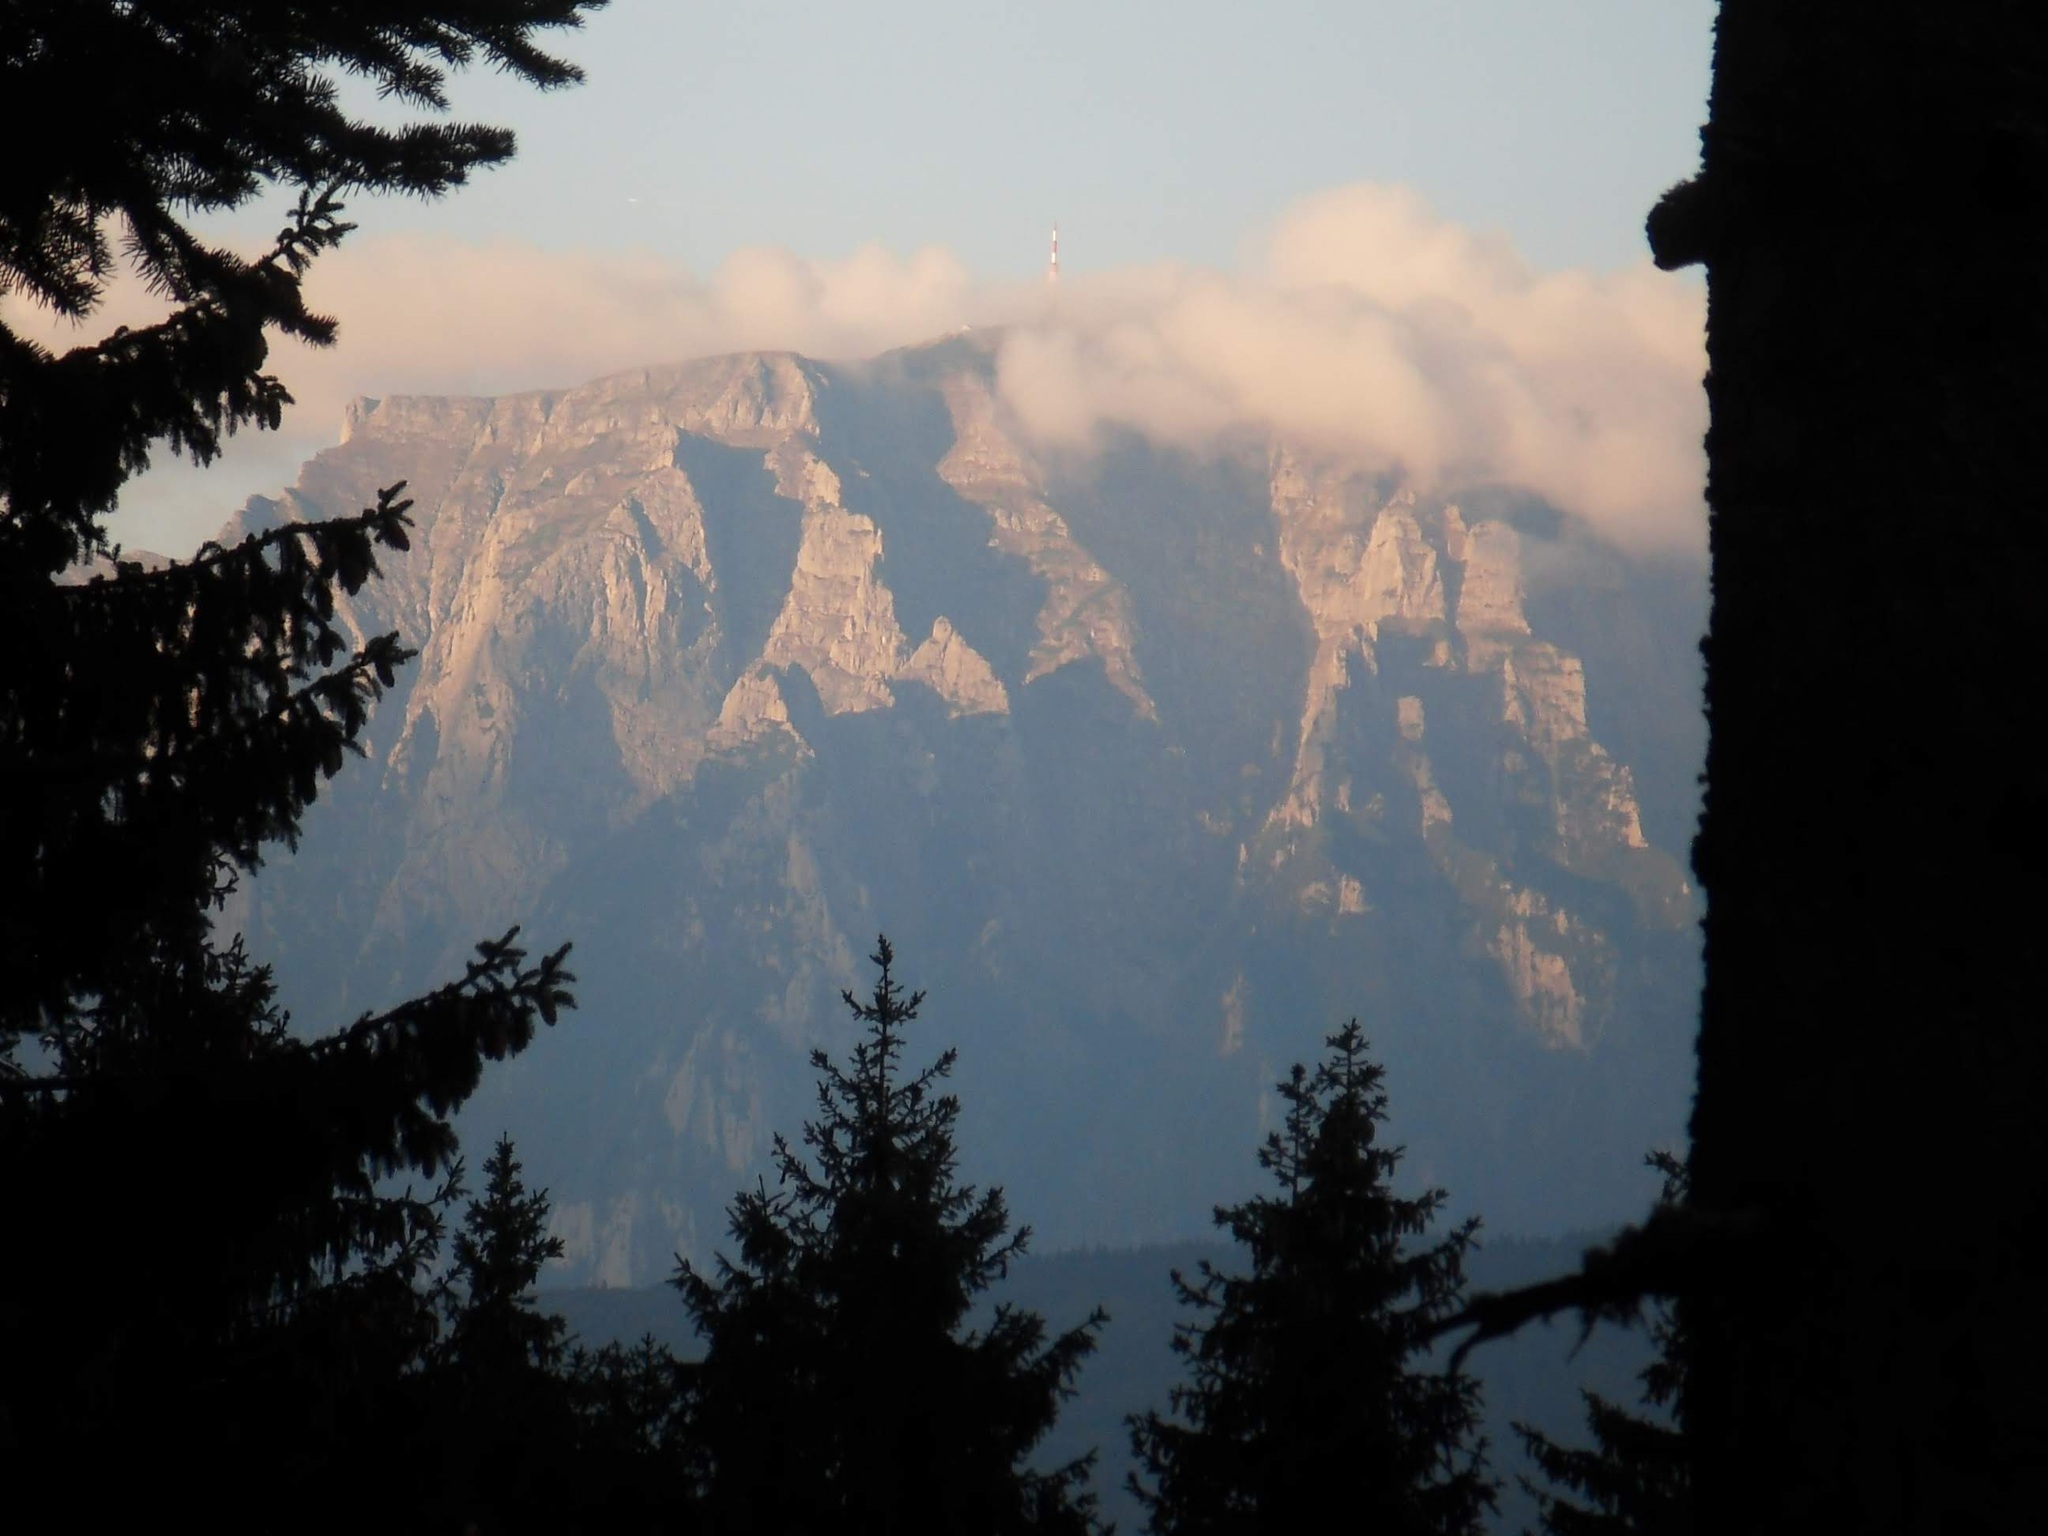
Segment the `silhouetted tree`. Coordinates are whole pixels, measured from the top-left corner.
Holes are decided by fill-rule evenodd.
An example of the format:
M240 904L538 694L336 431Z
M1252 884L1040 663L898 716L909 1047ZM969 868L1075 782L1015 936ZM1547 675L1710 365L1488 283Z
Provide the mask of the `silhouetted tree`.
M547 1192L526 1189L510 1138L501 1138L485 1167L485 1188L469 1205L452 1242L453 1264L441 1288L448 1322L429 1362L440 1473L432 1499L445 1527L489 1533L675 1530L692 1522L690 1466L685 1443L685 1373L666 1349L650 1338L631 1348L611 1344L594 1352L572 1347L564 1319L540 1308L536 1290L544 1265L563 1253L562 1241L550 1235Z
M1689 1448L1677 1422L1683 1402L1688 1357L1685 1336L1674 1305L1667 1300L1656 1305L1649 1328L1657 1357L1642 1371L1644 1413L1633 1412L1588 1389L1583 1392L1592 1447L1565 1447L1525 1423L1514 1426L1548 1487L1524 1477L1521 1484L1537 1499L1542 1528L1550 1536L1690 1536L1695 1529ZM1685 1166L1669 1153L1657 1152L1648 1161L1665 1175L1662 1203L1673 1206L1685 1198Z
M1660 267L1706 266L1709 525L1713 597L1706 641L1707 785L1693 863L1706 892L1705 977L1686 1199L1587 1255L1580 1274L1472 1305L1477 1340L1559 1309L1628 1315L1645 1295L1674 1297L1688 1359L1682 1415L1699 1528L1756 1532L2030 1530L2039 1523L2038 1469L2048 1462L2047 1246L2028 1236L2048 1202L2048 1117L2039 1110L2048 1036L2039 1026L2036 887L2048 848L2048 786L2029 705L2048 659L2048 633L2035 616L2047 574L2036 520L2048 369L2048 16L2037 6L1722 0L1701 172L1660 199L1646 229ZM1874 635L1910 637L1874 654Z
M1052 1425L1104 1314L1049 1340L1038 1315L998 1302L984 1328L969 1328L969 1311L1025 1249L1028 1227L1011 1234L1001 1190L979 1191L956 1181L957 1099L938 1090L956 1062L953 1050L914 1075L900 1071L904 1026L915 1018L924 994L905 995L892 977L893 953L885 937L872 957L880 975L869 999L843 998L866 1030L846 1069L817 1051L818 1117L802 1133L810 1159L777 1136L778 1189L741 1194L730 1211L736 1257L719 1260L716 1280L681 1262L676 1283L707 1342L695 1412L704 1453L708 1522L718 1531L913 1533L1091 1530L1093 1498L1082 1491L1091 1457L1051 1472L1029 1471L1024 1459Z
M1286 1118L1258 1153L1283 1192L1216 1210L1216 1222L1245 1247L1249 1272L1230 1276L1204 1260L1198 1282L1172 1275L1181 1300L1198 1318L1178 1327L1173 1347L1188 1361L1190 1380L1172 1392L1170 1419L1153 1411L1129 1421L1140 1470L1130 1481L1160 1536L1188 1533L1288 1533L1322 1528L1335 1518L1369 1532L1475 1533L1495 1499L1477 1432L1480 1388L1471 1378L1424 1361L1433 1326L1457 1307L1477 1218L1420 1247L1447 1196L1439 1189L1405 1200L1390 1187L1402 1153L1378 1141L1387 1110L1382 1074L1355 1020L1326 1040L1327 1054L1312 1073L1299 1064L1279 1086Z
M352 643L334 603L375 574L378 551L406 548L407 506L396 487L358 517L282 528L153 572L120 561L106 525L124 483L164 450L207 463L238 427L275 428L290 396L264 366L271 331L323 345L335 326L302 302L307 264L346 235L339 197L357 191L439 195L513 152L509 131L472 125L374 126L343 107L338 80L356 74L404 105L440 110L448 69L483 61L545 89L578 77L534 45L537 31L576 24L597 0L408 0L377 8L284 0L71 0L8 7L0 37L0 266L0 293L83 319L125 261L169 307L166 319L54 354L0 322L0 1163L8 1169L10 1260L0 1271L0 1455L71 1499L67 1524L109 1524L125 1501L161 1515L203 1507L216 1526L360 1524L364 1506L299 1496L345 1464L361 1500L417 1508L414 1464L369 1449L413 1443L416 1367L435 1330L424 1279L437 1259L446 1189L414 1193L399 1176L437 1177L455 1152L449 1115L474 1089L483 1061L517 1050L569 1000L561 950L532 963L511 937L484 945L460 981L322 1037L289 1027L266 972L211 928L239 876L295 831L320 785L356 746L370 706L408 654L392 634ZM196 233L192 218L241 206L274 187L298 194L272 249L250 261ZM88 558L112 573L76 580Z
M2040 524L2042 424L2048 415L2048 12L2027 4L1722 0L1701 173L1661 201L1648 226L1659 265L1706 267L1712 608L1705 649L1710 737L1695 866L1706 893L1706 974L1689 1166L1695 1228L1750 1235L1695 1252L1675 1278L1692 1353L1686 1407L1702 1529L1758 1532L2024 1530L2040 1522L2039 1468L2048 1463L2047 1245L2027 1236L2048 1204L2048 1033L2041 1028L2038 889L2048 854L2048 779L2034 735L2048 636L2039 616L2048 567Z
M522 1168L510 1137L502 1135L485 1166L485 1191L468 1208L453 1242L451 1322L445 1348L449 1361L488 1392L530 1373L557 1374L566 1356L566 1322L536 1309L535 1290L544 1265L564 1253L563 1240L550 1234L547 1191L528 1191L520 1176Z
M648 1335L633 1345L608 1344L594 1351L572 1350L568 1374L575 1425L575 1524L560 1521L554 1529L584 1529L594 1533L663 1532L669 1536L698 1527L697 1483L702 1461L696 1450L691 1409L696 1367L677 1360L669 1349Z
M485 1166L485 1189L469 1205L452 1242L453 1264L443 1290L448 1316L446 1331L433 1353L444 1450L441 1501L460 1524L483 1532L560 1527L573 1455L574 1434L565 1321L536 1305L535 1289L544 1264L563 1253L563 1242L549 1234L547 1193L525 1188L512 1142L502 1136Z

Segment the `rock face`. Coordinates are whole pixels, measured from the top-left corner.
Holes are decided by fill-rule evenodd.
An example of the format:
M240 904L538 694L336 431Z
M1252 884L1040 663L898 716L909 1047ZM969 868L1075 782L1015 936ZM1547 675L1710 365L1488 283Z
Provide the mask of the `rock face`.
M1497 1228L1528 1230L1613 1219L1641 1201L1640 1154L1679 1130L1697 976L1696 903L1676 857L1695 811L1699 574L1632 567L1541 506L1492 488L1444 502L1285 445L1232 446L1201 462L1120 439L1081 463L1041 464L1005 423L986 342L962 338L849 367L772 354L716 359L503 400L364 400L291 491L245 508L240 525L347 513L399 478L415 500L416 544L346 614L363 635L396 627L422 652L372 724L369 763L343 773L310 818L302 851L252 882L239 918L301 1013L328 1019L433 985L477 939L523 923L540 942L576 939L582 1011L490 1079L467 1115L473 1136L509 1128L555 1199L571 1278L644 1282L721 1239L725 1202L809 1105L808 1050L852 1039L837 998L883 928L930 999L919 1043L960 1046L966 1156L1052 1244L1180 1237L1250 1182L1271 1080L1351 1014L1368 1022L1414 1167Z

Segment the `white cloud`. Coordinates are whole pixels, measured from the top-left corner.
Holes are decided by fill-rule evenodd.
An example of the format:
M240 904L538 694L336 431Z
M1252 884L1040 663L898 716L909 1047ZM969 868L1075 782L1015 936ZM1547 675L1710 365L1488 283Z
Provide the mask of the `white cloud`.
M1696 549L1701 545L1703 302L1697 287L1642 265L1619 273L1534 273L1503 243L1440 220L1406 189L1360 186L1328 192L1298 207L1274 230L1255 269L1243 274L1163 269L1074 286L1051 322L1014 331L1001 355L1003 393L1041 439L1082 444L1100 425L1118 423L1192 446L1234 427L1267 429L1438 485L1497 478L1530 486L1634 548Z
M1434 484L1496 478L1528 485L1635 548L1701 548L1703 301L1697 286L1642 264L1614 273L1534 272L1502 241L1441 220L1405 188L1354 185L1313 197L1281 219L1245 272L1158 267L1065 278L1056 296L1037 284L980 284L950 252L932 247L902 258L875 246L829 262L771 249L743 249L702 279L648 251L601 252L361 236L317 264L308 283L312 304L342 319L341 341L325 352L281 344L273 362L299 401L281 441L238 442L224 470L204 477L151 474L128 499L195 519L206 494L221 511L285 478L285 465L334 439L343 403L356 394L489 393L571 384L613 370L725 351L772 347L849 358L936 336L964 323L1010 325L998 359L1001 391L1026 430L1046 444L1083 449L1101 428L1121 425L1192 448L1242 429L1272 431ZM127 289L114 295L99 323L148 319L148 297Z

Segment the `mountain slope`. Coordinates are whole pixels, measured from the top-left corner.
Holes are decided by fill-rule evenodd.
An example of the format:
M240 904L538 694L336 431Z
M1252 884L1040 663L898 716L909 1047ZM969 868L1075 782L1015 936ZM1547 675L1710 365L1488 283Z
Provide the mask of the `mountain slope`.
M617 375L571 390L490 400L369 400L283 497L251 502L240 526L346 512L402 477L416 500L417 544L347 615L363 634L398 627L422 652L373 724L369 763L336 779L297 856L255 880L238 916L298 1007L322 1015L376 1005L444 974L476 938L525 922L540 939L575 938L583 1013L490 1079L468 1116L478 1134L509 1127L554 1193L573 1278L644 1282L717 1240L725 1201L809 1104L808 1050L851 1039L837 997L883 928L930 999L923 1043L960 1045L968 1172L1008 1184L1017 1213L1059 1244L1170 1239L1201 1230L1211 1203L1246 1187L1269 1082L1354 1012L1385 1059L1412 1167L1497 1223L1532 1231L1609 1221L1647 1199L1640 1152L1678 1134L1697 979L1694 899L1676 856L1696 810L1698 573L1635 566L1526 498L1484 486L1447 503L1288 444L1230 443L1201 460L1120 438L1083 459L1044 461L1006 423L987 341L970 335L853 366L761 353Z

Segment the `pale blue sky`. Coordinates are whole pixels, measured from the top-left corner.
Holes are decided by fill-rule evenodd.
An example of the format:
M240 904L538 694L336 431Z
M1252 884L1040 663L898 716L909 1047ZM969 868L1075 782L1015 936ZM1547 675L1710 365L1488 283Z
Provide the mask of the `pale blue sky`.
M872 243L903 256L930 245L950 251L977 282L1030 278L1043 268L1048 223L1060 221L1063 268L1074 277L1163 261L1230 271L1251 261L1276 222L1308 196L1351 183L1406 183L1455 225L1504 234L1535 269L1614 269L1643 261L1642 219L1659 192L1694 169L1708 83L1713 0L1280 0L1227 6L1212 0L945 0L740 0L720 6L618 0L559 46L587 69L585 86L544 97L493 76L457 77L457 115L515 126L520 157L443 202L357 201L355 259L377 265L377 238L412 233L476 245L536 245L576 263L634 249L669 271L711 275L737 249L777 246L809 261L835 262ZM315 365L280 352L279 365L302 400L279 436L243 434L213 470L167 464L128 487L116 535L134 546L188 550L252 493L289 484L299 461L335 438L341 396L418 387L492 390L579 382L600 360L496 374L486 346L457 344L366 312L366 306L460 308L471 286L459 277L430 292L397 271L338 302L343 341ZM545 280L492 336L576 320L571 296ZM277 227L276 206L248 210L228 226L255 248ZM424 358L438 344L461 358Z
M943 0L762 0L716 6L617 0L566 46L589 72L586 86L545 99L488 77L464 85L461 109L520 128L521 158L444 204L365 208L367 228L421 227L468 237L507 235L558 245L648 245L703 272L737 246L769 244L828 258L874 240L898 250L945 244L984 277L1026 276L1042 263L1045 224L1061 220L1065 261L1076 270L1168 259L1229 267L1245 239L1305 193L1352 181L1405 181L1462 224L1504 230L1537 267L1617 265L1641 254L1641 221L1655 195L1694 167L1707 86L1713 0L1269 0L1257 5L1198 0Z

